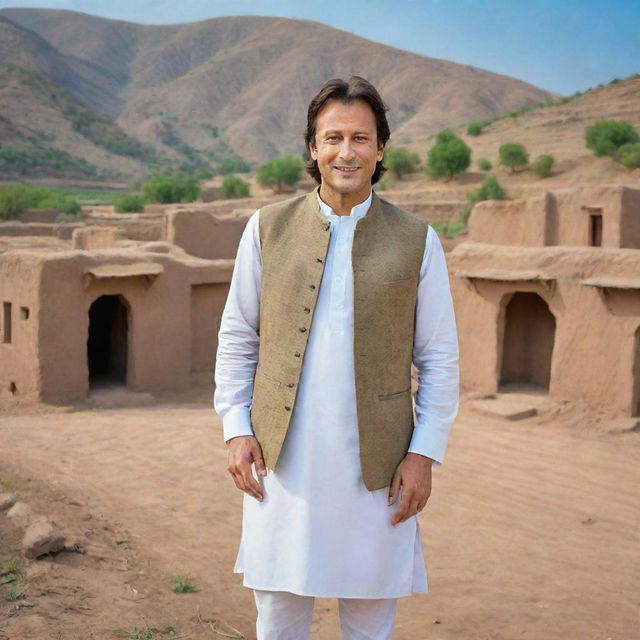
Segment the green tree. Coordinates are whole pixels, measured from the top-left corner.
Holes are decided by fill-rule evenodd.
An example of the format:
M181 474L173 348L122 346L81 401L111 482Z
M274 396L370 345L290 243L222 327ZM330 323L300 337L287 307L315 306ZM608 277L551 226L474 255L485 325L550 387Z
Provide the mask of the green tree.
M238 173L248 173L251 169L250 164L244 159L238 156L234 156L225 159L219 166L218 171L221 175L228 175Z
M190 175L175 173L158 174L150 178L143 184L142 189L146 202L168 203L191 202L196 200L200 195L200 186L198 181L194 176Z
M483 157L480 157L477 162L478 168L482 171L488 171L492 169L492 164L487 158Z
M541 177L546 177L550 175L552 168L555 163L555 159L553 155L547 154L542 154L536 158L531 167L532 171Z
M499 148L499 156L501 165L509 167L512 174L517 169L524 167L529 161L529 157L528 153L523 145L519 143L508 142L503 144Z
M260 167L257 173L257 180L263 186L273 188L276 192L281 191L284 186L290 186L299 181L303 173L303 167L301 159L297 156L290 155L280 157L270 161Z
M225 178L221 186L221 196L226 199L249 197L250 195L250 186L248 183L234 175L230 175Z
M618 148L617 157L622 164L628 169L640 168L640 142L633 143L627 143Z
M430 175L435 178L446 176L451 177L467 169L470 164L471 154L471 150L469 146L449 129L444 129L437 134L435 145L428 151L425 171Z
M638 142L640 138L631 124L625 121L607 120L597 120L594 124L588 127L585 134L586 144L597 156L614 156L619 148L628 143Z
M420 161L419 155L415 152L411 152L404 147L391 147L385 150L384 157L384 163L389 170L399 179L404 175L413 172Z

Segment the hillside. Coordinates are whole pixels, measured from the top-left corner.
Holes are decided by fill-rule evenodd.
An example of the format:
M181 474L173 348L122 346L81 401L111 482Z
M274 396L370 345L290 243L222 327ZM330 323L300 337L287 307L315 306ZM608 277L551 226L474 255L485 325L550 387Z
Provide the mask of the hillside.
M450 124L485 118L549 100L554 95L515 79L473 67L400 51L318 23L290 19L253 17L219 18L189 24L153 26L110 20L75 12L38 9L0 9L0 60L43 75L84 105L112 120L128 135L156 149L160 154L214 163L233 153L257 163L282 153L301 151L306 107L310 98L328 78L357 74L365 76L378 86L390 107L389 117L396 139L404 145ZM89 152L79 140L75 152L84 158ZM126 173L141 173L148 169L139 163Z
M442 201L446 200L464 202L468 191L477 186L488 173L496 175L510 198L540 195L544 190L586 184L616 183L636 187L640 186L640 169L629 171L611 157L597 157L585 145L585 129L599 119L614 119L628 121L640 132L640 74L626 79L590 90L561 104L536 108L515 117L503 117L485 127L480 135L473 136L466 134L466 126L452 127L456 134L463 138L472 150L472 163L467 172L449 181L431 179L421 172L399 182L384 178L389 185L389 196L409 200ZM555 157L556 163L550 176L542 179L529 170L513 173L498 165L498 149L504 142L520 142L527 148L531 162L539 155L550 153ZM408 146L419 153L423 161L434 140L427 135L414 139ZM477 167L477 160L482 157L488 158L493 165L491 172L480 172Z

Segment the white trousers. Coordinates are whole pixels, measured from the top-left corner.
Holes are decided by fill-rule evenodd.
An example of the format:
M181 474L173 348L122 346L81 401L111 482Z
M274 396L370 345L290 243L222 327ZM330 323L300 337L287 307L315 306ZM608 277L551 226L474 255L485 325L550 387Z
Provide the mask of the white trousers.
M258 640L308 640L314 605L314 597L302 596L286 592L254 590L254 596L258 613L256 627ZM364 599L342 598L338 600L341 632L344 640L391 640L395 618L397 599Z

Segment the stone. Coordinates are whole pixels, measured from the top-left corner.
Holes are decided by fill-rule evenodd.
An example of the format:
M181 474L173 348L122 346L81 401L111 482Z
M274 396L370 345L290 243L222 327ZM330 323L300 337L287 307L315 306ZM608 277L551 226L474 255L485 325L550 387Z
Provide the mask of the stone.
M34 517L34 511L25 503L18 500L7 512L7 516L12 522L16 526L20 528L25 528Z
M23 553L25 557L33 559L49 553L54 553L65 548L65 538L49 519L43 516L38 516L27 528L24 534L22 542Z
M16 502L16 497L15 493L0 493L0 511L9 510Z

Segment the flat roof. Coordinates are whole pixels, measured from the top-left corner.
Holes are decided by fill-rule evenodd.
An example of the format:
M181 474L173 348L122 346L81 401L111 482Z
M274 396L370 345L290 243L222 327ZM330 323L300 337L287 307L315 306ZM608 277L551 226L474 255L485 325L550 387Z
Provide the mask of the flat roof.
M515 271L509 271L486 269L479 269L475 270L461 271L455 273L456 276L464 278L503 281L521 281L544 280L554 280L557 278L544 274L543 272L531 270Z
M604 288L629 289L640 289L640 277L618 276L601 276L587 279L580 281L580 285Z
M156 276L163 272L164 268L162 264L151 262L139 262L141 263L117 264L109 264L92 267L85 269L84 273L89 274L99 279L103 278L145 276Z

